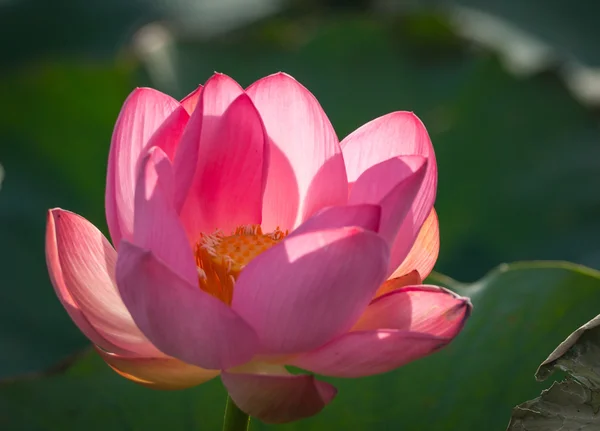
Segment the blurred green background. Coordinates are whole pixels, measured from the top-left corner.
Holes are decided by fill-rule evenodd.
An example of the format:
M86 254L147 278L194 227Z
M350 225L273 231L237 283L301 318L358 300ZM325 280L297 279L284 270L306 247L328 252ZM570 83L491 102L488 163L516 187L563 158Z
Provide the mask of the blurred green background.
M291 74L311 90L320 101L341 138L365 122L393 110L412 110L425 121L435 146L439 169L438 211L441 229L441 251L436 270L471 285L466 287L450 280L437 280L474 297L476 312L466 331L449 350L386 376L340 383L341 397L322 415L288 429L505 429L512 406L540 392L531 376L539 362L571 331L600 312L600 280L596 272L573 266L509 266L476 283L501 262L538 259L567 260L600 269L600 131L598 127L600 96L599 2L515 0L405 1L379 0L63 0L0 0L0 161L5 175L0 187L0 383L0 429L161 429L165 423L176 429L218 429L224 393L217 382L189 391L162 394L142 389L113 375L95 356L86 356L63 375L65 360L88 345L55 298L45 268L43 244L46 210L57 206L79 212L106 232L103 203L106 162L113 124L124 99L135 86L151 86L181 98L216 71L227 73L244 85L280 69ZM40 372L50 369L50 377L39 379Z

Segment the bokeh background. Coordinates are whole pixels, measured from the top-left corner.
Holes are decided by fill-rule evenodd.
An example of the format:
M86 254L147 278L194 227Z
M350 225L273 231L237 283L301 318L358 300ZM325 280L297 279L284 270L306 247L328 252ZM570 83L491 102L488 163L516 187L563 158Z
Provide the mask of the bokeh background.
M0 191L0 383L0 429L163 429L218 429L224 394L217 381L195 390L164 394L143 389L116 377L92 355L80 352L87 344L54 297L45 266L43 244L46 209L56 206L76 211L107 232L103 204L106 163L113 123L125 98L135 86L152 86L181 99L216 71L231 75L244 86L279 69L291 74L316 94L341 138L370 119L394 110L413 110L427 125L438 157L439 185L437 204L441 230L441 251L436 271L472 284L502 262L544 259L565 260L600 268L600 130L598 126L600 97L599 3L556 0L428 0L0 0L0 161L4 173ZM600 310L600 284L595 273L566 266L546 270L517 267L504 267L469 289L492 288L473 327L485 326L445 356L440 356L385 377L342 383L350 395L320 416L285 429L505 429L513 405L540 392L531 376L553 345ZM490 379L471 380L456 366L468 363ZM460 289L461 284L439 277L440 281ZM516 374L510 385L501 377ZM491 342L505 336L503 345Z

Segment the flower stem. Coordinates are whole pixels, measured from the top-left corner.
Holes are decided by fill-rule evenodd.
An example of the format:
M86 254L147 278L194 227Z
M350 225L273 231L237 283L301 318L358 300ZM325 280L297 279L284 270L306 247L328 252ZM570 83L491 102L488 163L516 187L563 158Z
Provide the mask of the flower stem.
M249 430L250 424L250 418L247 414L240 410L238 406L234 402L228 394L226 404L223 427L223 431L245 431Z

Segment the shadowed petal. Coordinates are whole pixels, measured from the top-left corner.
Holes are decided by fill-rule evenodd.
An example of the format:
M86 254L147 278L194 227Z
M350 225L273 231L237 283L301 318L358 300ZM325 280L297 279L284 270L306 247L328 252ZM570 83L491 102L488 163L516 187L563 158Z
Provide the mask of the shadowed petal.
M178 276L160 261L150 252L124 241L120 251L116 270L119 290L125 304L139 327L150 340L165 353L190 364L209 369L223 369L240 365L250 360L258 349L257 336L247 323L230 308L222 302L200 289L197 284L190 284Z
M287 354L301 352L315 348L349 329L367 306L378 286L383 282L387 268L388 250L386 244L377 234L355 227L347 227L290 236L256 257L242 270L236 283L232 306L258 333L265 353L276 354Z
M380 205L366 204L360 205L349 205L325 208L307 220L290 234L295 236L301 234L313 231L324 230L344 227L357 226L370 231L377 232L379 226L381 215L381 209Z
M234 100L244 93L243 89L231 78L223 74L215 73L207 82L198 96L197 103L181 141L180 148L175 157L174 168L176 175L182 178L179 183L189 183L185 194L179 192L184 189L180 186L176 191L175 207L180 215L191 243L196 240L206 228L201 210L207 203L201 201L201 196L197 191L201 185L203 168L206 162L205 158L219 139L219 135L222 131L222 117Z
M296 357L290 364L318 374L335 377L356 378L389 372L414 360L418 359L436 351L447 344L450 340L432 335L400 330L381 329L368 331L359 331L347 333L316 350Z
M427 159L420 156L402 156L384 161L367 169L357 180L351 188L349 199L349 204L367 203L380 205L382 209L380 226L378 232L388 243L390 247L400 247L408 253L414 240L412 236L401 238L397 237L398 230L407 217L412 217L412 205L424 179L427 167ZM389 274L405 259L405 254L391 256L395 261L390 261Z
M187 364L174 358L165 357L161 358L150 358L128 357L106 352L97 348L96 350L112 369L122 376L134 382L153 389L168 390L176 390L196 386L205 382L219 375L219 370L207 370L202 368Z
M131 239L133 227L133 212L135 183L139 159L151 138L164 122L180 105L176 100L156 90L145 88L138 88L132 92L124 103L116 123L112 138L109 156L105 201L107 222L114 246L118 249L121 238Z
M186 110L180 106L169 115L148 141L147 148L158 147L164 152L171 161L175 158L176 151L188 121L190 117Z
M268 143L262 122L256 109L247 95L242 94L231 103L221 118L218 130L213 134L206 135L202 140L203 156L199 164L197 173L198 185L194 191L200 204L196 222L204 232L211 232L217 229L227 232L234 231L237 226L247 224L261 224L262 196L264 188L264 166L267 162Z
M170 162L160 148L155 147L142 159L138 177L135 196L135 209L133 242L140 247L152 251L154 255L163 261L173 271L189 283L193 284L197 283L197 269L191 247L174 206L173 193L174 178Z
M337 390L330 384L317 380L311 375L290 375L282 366L280 371L276 374L265 373L264 371L254 373L222 372L222 381L232 399L242 411L266 423L279 424L298 420L312 416L320 412L335 397Z
M259 80L250 86L247 91L262 118L273 148L270 152L275 158L270 165L263 203L263 229L272 230L278 226L284 230L294 228L323 207L346 204L347 195L347 182L344 164L336 134L329 120L316 99L310 92L293 78L283 73L277 73ZM290 205L291 186L295 181L299 199L297 208ZM275 163L278 158L286 159L292 171L282 169L282 163Z

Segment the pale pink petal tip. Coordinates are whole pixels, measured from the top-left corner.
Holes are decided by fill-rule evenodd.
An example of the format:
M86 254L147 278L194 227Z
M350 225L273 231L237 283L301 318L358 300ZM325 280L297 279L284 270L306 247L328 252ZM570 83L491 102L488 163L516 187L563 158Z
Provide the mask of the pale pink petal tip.
M280 375L266 374L247 374L222 372L222 380L232 399L240 409L253 417L270 424L280 424L300 420L317 414L328 404L333 400L337 393L336 388L326 382L318 381L313 375L298 375L284 374Z
M434 188L437 183L437 169L433 147L425 126L413 112L399 111L390 113L375 119L363 125L344 139L340 145L344 155L344 159L350 183L354 182L368 168L391 158L410 155L420 155L429 159L428 176L427 184L430 180Z

